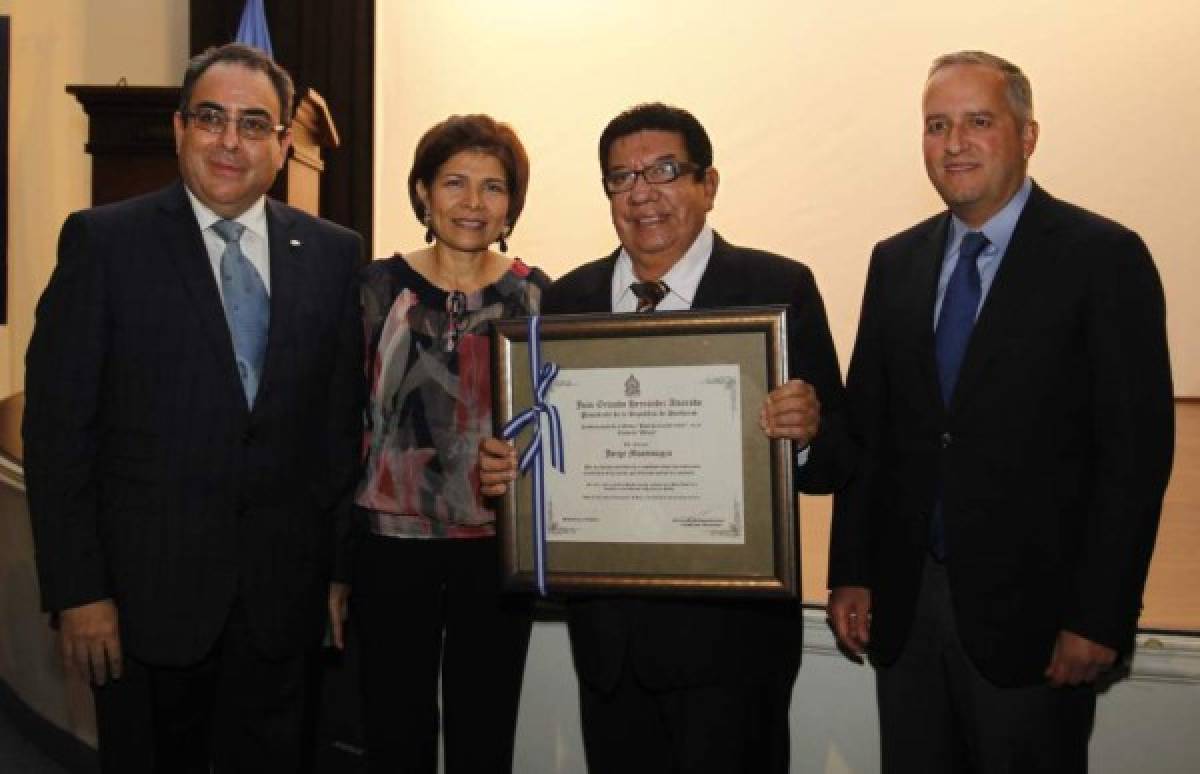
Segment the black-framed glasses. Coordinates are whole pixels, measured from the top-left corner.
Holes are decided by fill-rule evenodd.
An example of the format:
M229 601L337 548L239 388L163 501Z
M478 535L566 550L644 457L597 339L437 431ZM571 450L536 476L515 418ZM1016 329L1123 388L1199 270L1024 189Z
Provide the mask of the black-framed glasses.
M627 192L635 186L636 180L640 175L648 184L660 185L669 183L674 181L683 175L693 173L701 169L699 165L691 162L667 159L646 166L641 170L619 170L606 173L602 178L603 185L607 193L612 194Z
M240 137L247 140L262 140L272 135L286 130L286 126L273 123L269 116L253 113L244 113L233 119L223 110L214 107L202 106L182 114L185 120L191 121L199 128L213 134L223 134L231 120L235 123L236 129Z

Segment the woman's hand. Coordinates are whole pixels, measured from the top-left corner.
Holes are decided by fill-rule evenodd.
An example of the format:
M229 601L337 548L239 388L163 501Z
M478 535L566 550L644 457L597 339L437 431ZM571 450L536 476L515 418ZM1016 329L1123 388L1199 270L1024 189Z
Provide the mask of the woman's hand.
M348 617L348 602L350 595L350 585L342 582L331 582L328 600L328 607L330 622L330 628L333 645L339 650L344 650L345 645L344 630L345 622Z
M506 494L509 484L516 479L518 466L516 451L512 444L497 438L488 437L480 441L478 463L479 467L480 491L484 496L497 497Z

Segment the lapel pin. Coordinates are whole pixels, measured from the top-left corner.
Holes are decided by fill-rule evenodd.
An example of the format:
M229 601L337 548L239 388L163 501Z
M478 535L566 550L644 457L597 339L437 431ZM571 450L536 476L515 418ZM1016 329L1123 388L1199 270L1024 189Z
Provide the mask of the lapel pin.
M300 240L295 239L291 239L289 243L291 247L298 247L302 246L302 244Z

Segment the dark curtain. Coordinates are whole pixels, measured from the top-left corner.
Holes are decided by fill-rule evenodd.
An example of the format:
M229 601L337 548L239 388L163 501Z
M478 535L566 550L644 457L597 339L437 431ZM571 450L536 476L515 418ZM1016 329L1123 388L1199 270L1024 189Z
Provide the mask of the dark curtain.
M326 100L342 143L339 149L321 151L326 167L322 176L320 210L324 217L360 232L370 251L372 230L374 27L374 0L265 0L264 4L275 58L294 78L298 95L313 87ZM190 5L190 53L233 40L245 0L193 0Z

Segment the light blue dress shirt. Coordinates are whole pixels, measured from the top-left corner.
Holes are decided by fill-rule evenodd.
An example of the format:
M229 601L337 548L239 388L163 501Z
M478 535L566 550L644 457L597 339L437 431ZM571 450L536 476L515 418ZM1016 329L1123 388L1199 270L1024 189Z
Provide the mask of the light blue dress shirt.
M981 292L979 306L976 311L977 316L985 301L1013 234L1018 220L1028 200L1032 186L1032 180L1026 177L1021 186L1008 203L979 229L990 242L978 259L981 284ZM966 233L973 230L956 216L952 216L939 279L933 321L935 329L938 320L947 286L958 260L961 242Z

